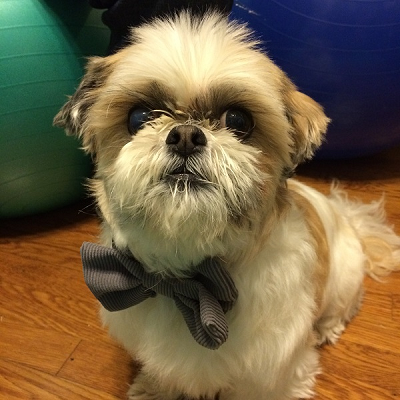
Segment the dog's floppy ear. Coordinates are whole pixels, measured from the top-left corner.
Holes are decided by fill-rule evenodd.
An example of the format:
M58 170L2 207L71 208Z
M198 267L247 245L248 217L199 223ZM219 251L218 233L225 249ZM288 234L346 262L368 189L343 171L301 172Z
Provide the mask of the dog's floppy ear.
M89 111L96 100L100 89L105 83L110 71L110 67L111 63L109 58L93 57L89 61L86 67L86 72L77 90L69 99L54 118L53 123L54 125L65 129L69 135L75 135L82 138L84 149L89 153L95 153L95 144L93 136L86 130L85 122Z
M325 114L322 107L316 102L308 96L298 91L293 84L289 84L285 91L284 97L286 108L287 117L292 127L292 133L295 147L295 151L293 155L293 160L296 165L312 157L316 149L321 145L330 120Z

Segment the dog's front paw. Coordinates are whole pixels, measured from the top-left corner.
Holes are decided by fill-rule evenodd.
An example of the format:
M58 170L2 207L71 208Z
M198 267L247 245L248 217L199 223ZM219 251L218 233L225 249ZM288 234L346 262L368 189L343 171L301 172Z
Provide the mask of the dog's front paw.
M329 344L336 344L339 338L345 329L345 323L342 319L330 318L332 319L327 319L320 321L316 328L317 344L320 346L326 343Z
M186 398L176 393L172 393L161 389L153 379L142 373L140 373L135 379L129 390L127 394L129 400L186 400Z
M141 372L135 379L128 392L128 400L162 400L161 396L158 389L155 384L152 384L146 375Z

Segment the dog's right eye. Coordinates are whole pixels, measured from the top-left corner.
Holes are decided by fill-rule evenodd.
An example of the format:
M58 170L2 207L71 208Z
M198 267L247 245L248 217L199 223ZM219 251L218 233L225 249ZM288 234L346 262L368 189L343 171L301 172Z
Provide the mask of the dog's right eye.
M130 110L128 118L128 129L131 135L135 134L139 130L143 127L144 124L152 119L152 114L150 110L145 108L139 107L131 110Z

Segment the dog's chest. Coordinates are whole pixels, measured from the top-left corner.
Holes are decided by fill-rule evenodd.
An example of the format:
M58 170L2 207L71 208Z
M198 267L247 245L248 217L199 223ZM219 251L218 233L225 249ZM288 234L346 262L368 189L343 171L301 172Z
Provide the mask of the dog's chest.
M205 381L209 387L216 386L221 382L228 382L238 378L247 369L258 368L260 360L268 366L272 361L277 364L285 361L280 359L280 355L285 353L284 347L294 347L296 343L304 340L312 329L313 317L313 288L309 281L309 269L310 261L313 257L312 251L307 255L307 248L300 248L302 240L297 233L295 238L285 232L285 242L278 248L266 248L249 264L237 271L233 271L232 276L239 292L237 303L226 315L229 328L228 340L218 350L211 350L201 346L192 337L181 314L171 299L161 296L149 299L138 305L123 311L112 313L102 310L103 320L110 330L111 334L121 341L134 357L139 358L149 370L178 379L184 371L185 379L192 382ZM284 341L281 332L285 332Z

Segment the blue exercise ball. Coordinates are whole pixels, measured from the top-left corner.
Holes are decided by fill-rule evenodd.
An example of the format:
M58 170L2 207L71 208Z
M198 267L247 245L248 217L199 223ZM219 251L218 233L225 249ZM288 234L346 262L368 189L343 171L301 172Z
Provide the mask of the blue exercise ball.
M327 135L327 140L318 153L320 158L346 158L367 155L380 151L400 143L400 1L388 0L373 1L369 0L241 0L234 3L232 16L247 23L262 40L270 56L289 76L301 90L323 105L327 114L332 120Z
M46 211L66 205L81 198L83 194L82 183L91 173L91 162L80 149L79 141L72 137L67 137L61 129L52 127L53 118L67 98L66 94L72 94L82 78L86 55L104 55L109 39L109 32L101 20L101 11L91 9L86 0L0 0L0 218L23 216Z

